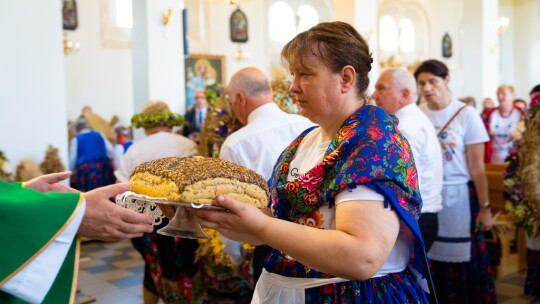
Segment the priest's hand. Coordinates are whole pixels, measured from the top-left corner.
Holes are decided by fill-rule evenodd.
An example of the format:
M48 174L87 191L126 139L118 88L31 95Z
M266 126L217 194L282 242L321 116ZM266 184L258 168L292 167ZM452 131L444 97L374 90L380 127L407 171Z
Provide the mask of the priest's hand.
M37 190L41 192L79 192L79 191L63 184L59 183L61 181L66 179L70 177L72 171L65 171L65 172L46 174L35 178L29 181L24 183L25 187Z
M122 183L100 188L90 191L85 194L86 204L86 210L81 224L78 231L78 235L90 238L108 241L137 237L142 236L144 232L148 233L153 231L153 219L151 216L139 213L119 206L111 202L109 198L113 197L128 190L130 186L129 183Z

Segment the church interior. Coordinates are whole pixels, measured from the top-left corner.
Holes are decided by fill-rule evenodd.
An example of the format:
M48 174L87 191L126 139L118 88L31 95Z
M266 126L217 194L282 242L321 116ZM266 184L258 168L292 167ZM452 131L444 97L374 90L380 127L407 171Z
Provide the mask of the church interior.
M252 66L260 69L286 93L288 71L282 70L280 50L290 39L320 22L343 21L353 25L368 43L373 60L368 93L372 93L379 74L386 68L403 68L412 72L423 60L436 59L445 63L451 72L450 93L453 98L474 97L477 112L482 113L484 98L491 98L497 107L497 88L502 84L514 86L516 99L530 100L529 93L540 81L540 0L187 0L70 0L58 1L28 0L16 1L0 0L0 36L2 40L0 51L0 180L25 181L44 173L56 172L69 167L70 141L73 137L73 123L88 109L92 128L101 131L115 145L119 128L129 129L132 115L140 112L148 100L166 101L172 112L185 115L194 103L194 84L199 76L199 62L207 62L212 72L202 83L226 88L229 77L242 68ZM84 240L81 248L77 303L143 303L142 284L144 263L129 241L107 242ZM495 271L497 303L534 303L535 298L523 294L524 274L527 268L525 233L503 219L507 202L504 196L504 165L485 165L495 223L488 243ZM130 129L134 143L145 136L140 129Z

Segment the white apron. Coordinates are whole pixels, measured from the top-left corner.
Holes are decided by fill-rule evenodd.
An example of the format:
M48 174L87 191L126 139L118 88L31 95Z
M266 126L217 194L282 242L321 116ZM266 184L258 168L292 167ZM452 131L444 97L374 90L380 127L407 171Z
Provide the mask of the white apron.
M329 284L344 282L349 280L336 277L331 279L301 278L297 278L287 277L272 273L269 273L264 269L257 283L251 304L301 304L305 303L305 289L317 287Z

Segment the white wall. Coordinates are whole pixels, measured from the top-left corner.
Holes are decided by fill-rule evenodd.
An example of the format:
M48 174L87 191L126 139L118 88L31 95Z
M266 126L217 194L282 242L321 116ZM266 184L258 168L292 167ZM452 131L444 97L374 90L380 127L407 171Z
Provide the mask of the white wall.
M500 75L499 80L499 84L505 84L514 85L515 77L515 72L514 57L515 59L514 45L516 26L516 21L514 11L514 0L499 0L499 16L509 17L511 22L506 31L499 36L498 49L500 57L499 70ZM490 97L496 100L496 92L492 92Z
M514 52L515 52L513 60L515 72L514 84L516 88L516 97L524 98L525 100L529 100L529 93L533 86L540 84L540 1L536 0L514 0L515 6L515 13L511 25L515 25L514 34Z
M77 8L79 27L74 31L66 31L72 40L80 43L80 51L65 56L66 93L67 101L67 119L72 120L78 118L84 105L90 105L95 112L108 121L114 114L121 118L120 124L128 125L133 112L132 71L132 53L130 48L122 47L111 48L102 46L101 18L105 17L101 13L101 1L95 0L77 0ZM40 2L36 0L28 2Z
M41 162L44 158L47 145L50 144L59 149L61 159L67 168L67 140L64 62L62 43L61 1L47 1L23 0L12 1L0 0L0 36L1 40L0 59L0 150L3 150L11 165L13 171L20 160L29 159L37 163Z
M134 25L132 33L133 81L133 105L135 112L139 112L149 100L159 100L167 102L171 110L176 113L184 113L185 109L183 44L181 11L183 7L183 1L173 0L160 1L146 0L133 0ZM172 13L172 18L169 24L162 25L162 14L169 9ZM143 136L142 130L136 130L135 140Z
M247 66L255 66L266 72L269 77L269 70L270 66L267 57L267 51L265 47L268 35L267 28L266 1L250 1L250 2L240 5L240 9L246 14L248 21L248 41L239 45L247 56L247 58L241 61L236 60L236 55L238 44L230 41L229 26L229 19L233 11L237 9L238 5L218 4L206 4L207 12L206 16L208 23L206 23L208 30L205 41L198 46L191 47L189 52L194 53L220 55L224 55L226 59L226 78L223 82L227 83L229 78L238 70Z

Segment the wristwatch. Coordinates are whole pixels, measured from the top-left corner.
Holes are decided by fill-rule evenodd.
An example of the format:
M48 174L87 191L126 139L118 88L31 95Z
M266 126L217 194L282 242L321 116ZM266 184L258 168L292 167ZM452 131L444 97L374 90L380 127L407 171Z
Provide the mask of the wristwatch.
M490 202L489 201L485 202L486 203L480 205L480 208L485 209L489 209L491 206Z

